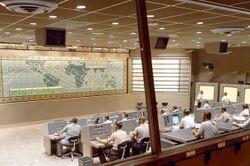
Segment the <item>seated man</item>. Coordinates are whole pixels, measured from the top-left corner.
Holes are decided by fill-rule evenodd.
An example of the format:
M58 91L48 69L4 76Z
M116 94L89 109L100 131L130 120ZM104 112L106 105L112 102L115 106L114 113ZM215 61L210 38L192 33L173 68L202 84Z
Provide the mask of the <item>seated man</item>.
M243 104L243 110L240 114L240 116L244 117L248 117L250 114L250 113L249 109L248 104Z
M179 127L180 129L193 128L195 127L194 118L189 116L189 110L185 109L184 110L183 112L184 116L181 120Z
M104 123L112 123L111 119L110 121L109 119L109 115L105 115L104 118Z
M208 109L211 108L209 104L209 102L210 101L206 100L202 108L204 109Z
M106 144L110 144L108 143L113 142L113 147L111 149L107 150L104 152L102 148L98 149L98 155L101 163L105 163L106 161L106 159L104 155L105 154L111 161L117 159L121 157L121 152L118 151L118 145L125 141L129 140L129 137L128 137L126 132L122 130L122 123L120 122L116 122L114 126L114 130L115 130L111 135L111 136L106 139L101 139L98 137L95 139L101 143Z
M67 125L61 130L60 131L55 133L55 134L53 135L58 136L57 139L58 140L57 145L57 156L62 156L62 146L65 145L71 145L71 144L68 139L71 137L78 136L80 136L81 128L77 123L77 118L73 117L75 118L72 118L72 119L68 125ZM62 134L66 134L65 135L61 137Z
M167 102L162 102L162 106L160 110L160 114L163 115L161 114L166 114L170 111L170 107L169 107Z
M211 113L209 112L204 112L203 117L203 122L202 122L198 131L194 129L192 132L196 138L209 138L219 135L219 132L216 126L216 125L211 122Z
M230 114L226 111L226 108L222 107L221 110L221 112L218 118L215 118L215 121L218 121L227 122L231 120L232 120L232 118Z
M173 106L172 109L173 114L174 113L179 112L179 110L177 106Z
M246 120L245 122L241 123L234 122L233 125L234 125L241 128L245 128L250 126L250 119Z
M135 128L135 130L130 133L131 138L133 141L131 147L132 145L132 151L133 155L137 155L141 153L141 152L145 152L146 148L146 145L142 142L140 141L143 139L147 137L149 137L149 127L147 123L145 123L146 119L144 117L140 117L139 120L139 126Z
M122 121L127 121L128 119L128 114L129 113L125 112L124 111Z

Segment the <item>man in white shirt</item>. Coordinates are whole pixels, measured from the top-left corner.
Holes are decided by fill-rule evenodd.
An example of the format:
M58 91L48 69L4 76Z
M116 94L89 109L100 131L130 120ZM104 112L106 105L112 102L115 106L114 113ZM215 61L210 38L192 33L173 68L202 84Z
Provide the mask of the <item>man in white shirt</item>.
M168 102L162 102L162 106L160 110L160 114L166 114L170 111L170 107L168 106Z
M240 114L239 116L246 117L248 117L250 115L249 110L248 104L243 104L243 110Z
M210 101L206 100L202 108L204 109L208 109L211 108L209 104L209 102Z
M214 125L211 121L211 113L209 112L204 112L203 117L203 122L202 122L198 131L197 130L193 130L193 133L196 138L205 138L205 139L213 137L219 135L219 133L218 129L215 124Z
M149 138L149 127L147 123L145 123L146 119L144 117L140 117L139 120L139 126L135 128L135 130L130 133L131 139L133 140L132 145L132 151L133 155L137 155L141 153L146 151L146 144L141 141L145 138Z
M247 120L243 123L234 123L232 124L238 127L243 128L244 128L249 126L250 128L249 124L250 126L250 119Z
M185 109L184 110L184 116L181 120L179 127L180 129L193 128L195 127L194 118L189 116L189 110Z
M225 92L223 97L222 97L221 101L224 107L230 104L230 100L228 96L227 97L227 92Z
M222 107L221 110L221 112L218 118L215 118L216 121L220 121L225 122L231 121L232 119L231 115L226 111L226 108Z
M110 121L109 119L109 115L105 115L104 120L103 124L104 122L105 124L108 123L112 123L111 119Z
M196 99L196 104L195 105L199 108L201 108L204 98L203 95L203 91L201 90Z
M129 138L126 132L121 129L122 127L122 123L120 122L116 122L114 126L115 131L111 134L111 136L106 139L101 139L98 137L95 139L101 143L106 144L110 144L108 143L113 142L113 147L111 149L107 150L104 153L103 148L100 148L96 151L98 151L98 155L101 163L105 163L106 162L106 158L105 158L104 154L112 161L120 158L121 156L121 152L118 151L118 145L124 142L129 140Z
M128 119L128 113L124 112L123 115L122 121L127 121Z

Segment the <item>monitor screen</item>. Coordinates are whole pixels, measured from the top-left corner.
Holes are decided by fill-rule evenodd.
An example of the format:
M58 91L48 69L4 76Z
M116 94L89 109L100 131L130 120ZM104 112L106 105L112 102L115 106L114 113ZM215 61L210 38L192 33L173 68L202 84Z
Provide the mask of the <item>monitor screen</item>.
M65 30L49 29L47 29L46 34L47 36L46 37L47 41L46 39L46 45L59 46L65 46L66 41L65 38Z
M173 125L179 124L179 116L177 115L173 115L172 119Z
M164 121L165 127L169 126L170 124L169 116L164 116Z

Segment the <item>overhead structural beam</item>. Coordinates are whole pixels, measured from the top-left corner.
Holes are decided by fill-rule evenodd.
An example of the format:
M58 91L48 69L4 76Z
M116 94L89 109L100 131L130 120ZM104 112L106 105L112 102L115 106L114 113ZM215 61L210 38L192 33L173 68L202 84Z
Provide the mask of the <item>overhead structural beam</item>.
M151 56L150 43L148 26L147 15L146 4L145 0L135 0L137 13L138 29L139 33L140 45L141 55L143 74L145 91L145 95L148 114L149 125L150 133L151 145L151 149L153 154L159 154L161 151L160 137L158 121L155 92L152 65Z

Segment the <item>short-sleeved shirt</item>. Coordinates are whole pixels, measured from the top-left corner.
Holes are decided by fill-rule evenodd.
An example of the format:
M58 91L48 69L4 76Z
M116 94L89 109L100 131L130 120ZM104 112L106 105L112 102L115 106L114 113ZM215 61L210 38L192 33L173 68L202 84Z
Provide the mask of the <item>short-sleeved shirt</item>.
M200 126L199 131L198 130L199 135L203 135L205 139L208 138L209 138L219 135L219 132L217 127L209 120L208 121L202 122Z
M198 94L197 98L195 99L199 102L203 102L204 99L203 94Z
M71 137L78 136L79 136L81 131L81 127L77 124L73 123L71 123L67 125L63 128L63 132L65 132L65 139L67 139Z
M184 127L184 129L188 128L192 128L195 127L194 120L194 118L189 116L185 116L185 117L181 119L180 126Z
M240 114L240 116L245 117L245 116L249 116L249 109L244 109Z
M137 142L140 143L141 143L141 140L146 137L149 137L149 127L147 123L143 123L145 124L140 124L139 126L135 128L134 132L137 134Z
M128 136L126 132L122 130L116 130L118 131L113 132L110 137L110 140L113 141L113 149L118 150L118 145L123 142L128 140Z
M211 108L209 104L207 103L205 103L202 108L204 109L208 109Z
M248 120L243 123L244 124L239 124L240 128L244 128L248 126L249 126L250 123L250 119L248 119Z
M110 120L106 120L104 123L104 124L111 123L113 122Z
M230 102L230 100L228 96L223 96L221 100L224 105L228 105Z
M222 112L219 118L221 120L225 122L226 121L232 119L231 115L227 112L223 112L223 114Z

